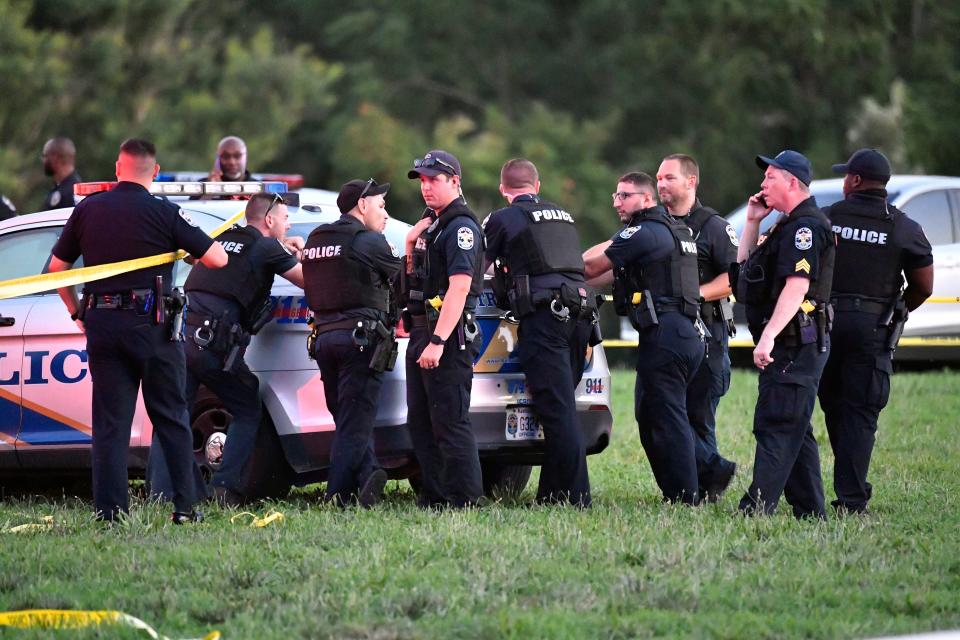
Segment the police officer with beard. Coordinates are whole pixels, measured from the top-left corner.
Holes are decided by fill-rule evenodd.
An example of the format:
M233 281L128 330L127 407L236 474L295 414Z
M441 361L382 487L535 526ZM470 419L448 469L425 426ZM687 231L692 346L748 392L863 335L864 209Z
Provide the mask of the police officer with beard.
M400 269L400 257L383 235L388 217L383 198L391 184L378 184L371 180L351 180L342 186L336 201L342 217L335 222L319 226L309 236L303 253L305 288L308 303L314 314L314 327L308 349L319 364L327 404L336 424L325 498L341 507L354 502L370 508L380 499L388 475L380 468L374 453L373 431L384 370L392 370L396 358L395 321L389 285Z
M845 199L823 210L837 235L836 266L831 299L836 316L831 334L833 343L819 386L819 395L834 456L834 487L837 499L831 503L841 513L864 513L873 492L867 477L879 416L889 398L893 352L909 312L919 307L932 293L934 269L931 246L919 224L888 203L886 185L892 171L888 159L876 149L860 149L844 164L833 165L834 172L845 174L843 188Z
M747 221L741 237L737 263L731 265L731 282L736 282L736 300L745 305L748 324L756 346L753 353L754 364L760 369L759 390L753 428L757 443L752 482L738 507L746 514L773 514L783 493L797 518L824 517L824 501L818 450L810 421L815 402L817 388L830 347L828 319L835 244L829 223L808 191L813 172L807 158L794 150L784 150L774 158L757 155L756 162L765 172L760 191L748 200ZM785 212L768 232L759 237L759 224L774 209Z
M716 436L716 412L721 398L730 387L730 361L728 351L728 340L733 329L732 306L728 297L731 293L728 272L729 265L736 260L738 241L735 231L715 210L702 205L697 196L700 175L698 164L690 155L672 154L664 158L657 172L657 184L661 202L670 214L680 218L691 230L697 244L701 304L700 314L709 331L706 355L687 390L687 413L697 436L696 455L701 498L716 501L729 485L736 471L736 464L719 454Z
M75 202L73 189L75 184L82 180L75 170L76 149L73 141L65 137L59 137L48 140L44 145L41 157L46 175L53 178L54 186L45 198L40 211L58 208L75 206Z
M462 508L475 505L483 494L479 455L469 416L474 361L478 355L481 342L475 312L483 282L482 259L484 242L479 222L461 194L461 167L457 158L444 150L433 150L415 162L407 177L420 180L421 193L427 206L424 216L407 234L408 283L402 287L409 317L410 338L406 353L408 424L421 472L421 489L417 505L428 508L445 507Z
M697 248L689 227L652 201L652 195L643 195L653 182L647 174L634 173L622 176L613 195L615 206L629 198L637 198L648 206L635 211L628 224L609 241L585 253L586 275L592 282L612 270L614 278L614 304L619 314L628 316L639 335L635 397L635 412L642 444L649 460L657 483L667 501L695 504L699 501L695 444L696 436L687 415L686 398L687 388L704 355L704 328L699 319L699 286L697 272Z
M128 449L138 390L142 386L144 403L171 471L174 507L173 522L177 524L202 520L202 516L193 510L196 495L191 475L192 441L184 392L185 368L183 347L172 330L179 312L173 305L179 300L171 293L172 266L169 262L86 283L82 308L73 287L57 289L68 311L87 336L87 348L92 385L92 464L94 503L98 519L112 521L128 510ZM148 189L159 171L154 144L140 139L129 139L121 144L116 167L118 182L114 189L89 196L76 206L51 253L49 272L67 271L82 254L86 267L161 254L183 248L208 267L219 268L227 264L225 249L199 229L177 205L151 195Z
M512 159L502 167L499 190L511 205L491 213L483 224L486 241L486 265L495 264L499 307L510 309L518 320L518 355L534 404L534 410L544 432L544 454L537 497L537 503L568 502L579 507L590 507L591 499L585 447L576 412L575 390L583 374L587 346L596 317L594 293L585 286L579 238L571 215L556 205L539 199L540 180L535 164L525 159Z
M210 269L200 263L194 266L184 285L189 300L184 347L187 366L186 398L188 407L193 407L199 386L203 385L218 397L232 417L225 443L215 440L204 443L205 454L209 455L222 445L221 461L210 482L215 499L222 505L235 506L242 504L254 487L245 487L244 471L254 447L262 416L259 382L244 360L244 353L251 337L272 317L271 290L277 274L299 287L305 286L301 265L286 243L289 229L288 209L280 194L257 193L251 197L245 208L246 226L236 225L216 238L228 255L228 265L221 269ZM168 469L155 433L147 473L151 492L169 499L172 494ZM208 493L199 468L195 463L194 472L198 495L202 497Z

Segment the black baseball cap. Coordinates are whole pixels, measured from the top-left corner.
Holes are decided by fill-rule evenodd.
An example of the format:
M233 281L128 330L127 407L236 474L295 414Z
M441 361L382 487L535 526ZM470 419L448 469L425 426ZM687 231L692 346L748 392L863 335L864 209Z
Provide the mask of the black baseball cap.
M337 204L341 213L347 213L357 206L360 199L364 197L379 195L387 193L390 187L390 183L377 184L377 182L372 178L366 181L362 180L352 180L342 185L337 200Z
M845 164L836 164L832 166L833 172L840 174L854 174L866 179L887 182L891 175L891 166L886 156L876 149L864 148L853 153Z
M408 172L408 178L413 179L418 179L420 175L431 176L435 176L444 173L448 175L462 176L460 164L456 157L444 150L430 150L422 159L419 158L414 160L414 168Z
M772 166L789 172L806 185L809 186L812 179L812 169L810 161L802 154L793 150L783 150L773 158L760 155L756 156L756 163L762 169Z

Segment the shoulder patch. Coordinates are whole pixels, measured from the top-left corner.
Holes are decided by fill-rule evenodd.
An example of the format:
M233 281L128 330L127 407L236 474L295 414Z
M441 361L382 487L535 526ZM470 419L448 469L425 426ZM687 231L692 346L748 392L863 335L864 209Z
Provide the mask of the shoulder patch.
M460 227L457 232L457 243L459 248L463 250L471 250L474 246L474 233L472 229L468 227Z
M198 226L186 212L182 208L178 210L180 217L190 225L194 227Z
M56 207L61 201L61 196L60 191L56 190L51 193L50 198L50 203L52 207Z
M732 226L728 224L725 229L728 236L730 240L732 245L739 248L739 240L735 231Z
M807 250L811 248L813 244L813 235L812 231L809 227L803 226L796 231L794 241L795 247L799 250Z
M795 273L804 272L809 274L811 268L809 263L806 259L802 259L795 264Z
M387 243L390 249L391 253L393 257L400 257L397 249L395 245L387 240Z
M630 239L636 232L640 230L641 226L639 225L624 228L620 233L619 237L623 239Z

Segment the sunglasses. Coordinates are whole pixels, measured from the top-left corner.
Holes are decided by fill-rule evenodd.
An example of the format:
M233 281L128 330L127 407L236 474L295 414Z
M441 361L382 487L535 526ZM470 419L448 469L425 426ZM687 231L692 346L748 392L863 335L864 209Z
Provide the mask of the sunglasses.
M264 213L264 217L269 214L274 207L278 204L283 204L284 200L279 194L273 193L273 199L268 207Z
M414 162L414 168L426 168L435 167L439 165L452 175L458 175L458 172L455 167L448 163L435 157L429 157L431 158L415 159Z
M376 182L373 178L369 178L364 188L359 195L358 200L363 199L370 190L372 188L376 186Z

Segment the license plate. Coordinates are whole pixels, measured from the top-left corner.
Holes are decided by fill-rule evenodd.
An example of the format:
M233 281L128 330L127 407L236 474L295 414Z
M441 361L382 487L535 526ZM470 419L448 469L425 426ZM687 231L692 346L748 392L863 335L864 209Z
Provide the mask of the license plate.
M508 407L506 413L505 435L507 440L515 441L530 440L543 440L544 436L542 427L539 423L532 408L527 406L519 407Z

